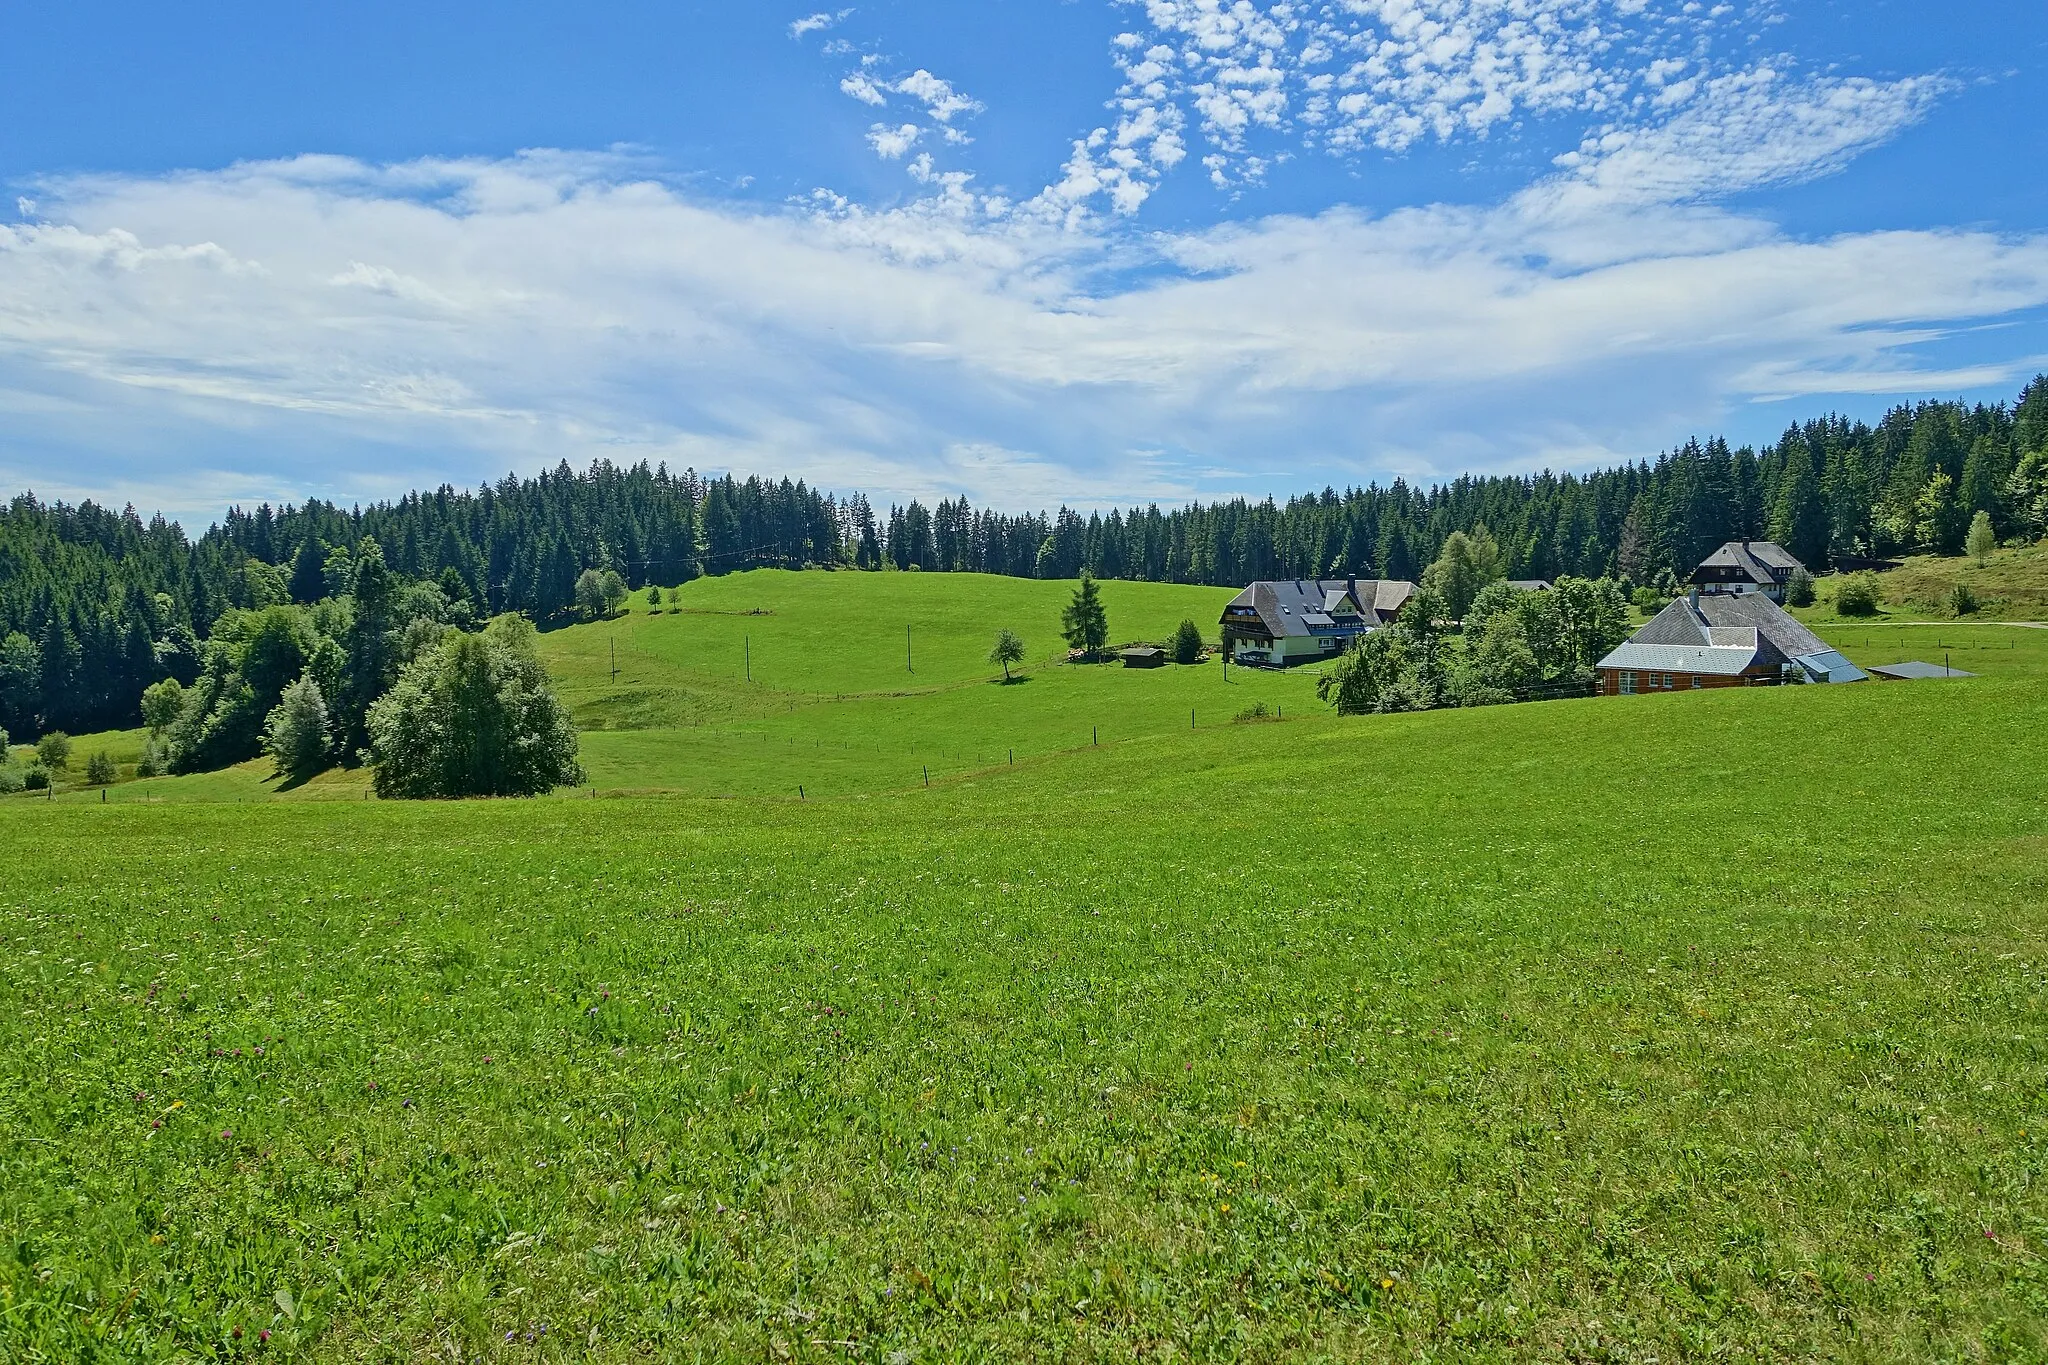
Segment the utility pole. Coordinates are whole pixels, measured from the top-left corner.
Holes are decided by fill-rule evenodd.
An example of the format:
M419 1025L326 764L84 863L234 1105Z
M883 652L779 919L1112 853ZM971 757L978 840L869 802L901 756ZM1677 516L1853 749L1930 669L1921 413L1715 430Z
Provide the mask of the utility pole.
M913 643L912 626L906 625L906 671L914 675Z
M611 636L610 643L611 666L610 671L611 679L615 685L619 672L616 663L616 638Z

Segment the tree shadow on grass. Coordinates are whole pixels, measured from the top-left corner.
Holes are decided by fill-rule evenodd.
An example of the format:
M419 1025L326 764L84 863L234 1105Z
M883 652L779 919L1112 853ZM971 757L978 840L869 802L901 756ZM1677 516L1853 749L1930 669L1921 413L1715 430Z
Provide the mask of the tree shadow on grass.
M990 680L991 685L1001 687L1021 685L1033 681L1030 675L1013 675L1007 678L998 677Z

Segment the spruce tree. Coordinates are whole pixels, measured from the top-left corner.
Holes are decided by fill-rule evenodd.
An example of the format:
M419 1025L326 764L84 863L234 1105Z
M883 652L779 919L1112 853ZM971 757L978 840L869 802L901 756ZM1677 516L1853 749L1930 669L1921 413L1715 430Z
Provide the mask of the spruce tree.
M1071 649L1078 650L1091 659L1097 656L1108 641L1108 624L1098 584L1092 575L1084 570L1071 600L1062 613L1062 634Z

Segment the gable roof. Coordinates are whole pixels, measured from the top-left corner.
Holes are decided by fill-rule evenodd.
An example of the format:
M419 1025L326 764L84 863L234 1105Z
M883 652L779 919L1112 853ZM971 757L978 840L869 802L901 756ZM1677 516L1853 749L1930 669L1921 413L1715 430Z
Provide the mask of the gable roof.
M1627 645L1701 649L1749 648L1755 665L1771 666L1832 655L1819 671L1830 674L1830 680L1854 680L1833 676L1841 666L1859 673L1799 621L1763 594L1713 594L1677 598L1632 636ZM1616 664L1603 660L1599 667L1645 667L1649 665Z
M1599 668L1653 672L1677 672L1718 676L1740 676L1757 662L1758 647L1753 643L1746 647L1737 645L1671 645L1628 642L1621 645L1600 661Z
M1407 581L1350 579L1328 580L1259 580L1241 591L1225 608L1223 624L1245 623L1248 608L1273 638L1354 632L1381 626L1416 592L1416 585Z
M1732 541L1724 544L1701 561L1693 577L1698 580L1701 573L1710 570L1720 571L1706 575L1710 581L1725 581L1729 570L1736 576L1762 586L1773 586L1803 565L1779 544L1767 541Z

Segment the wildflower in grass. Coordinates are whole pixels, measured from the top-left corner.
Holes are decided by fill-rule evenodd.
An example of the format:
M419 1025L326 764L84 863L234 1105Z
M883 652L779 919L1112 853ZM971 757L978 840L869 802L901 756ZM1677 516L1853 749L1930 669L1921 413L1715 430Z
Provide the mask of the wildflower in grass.
M220 1135L222 1140L230 1140L233 1136L233 1129L223 1129Z

